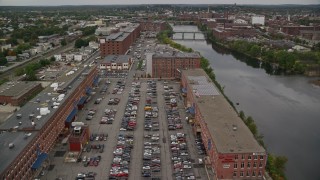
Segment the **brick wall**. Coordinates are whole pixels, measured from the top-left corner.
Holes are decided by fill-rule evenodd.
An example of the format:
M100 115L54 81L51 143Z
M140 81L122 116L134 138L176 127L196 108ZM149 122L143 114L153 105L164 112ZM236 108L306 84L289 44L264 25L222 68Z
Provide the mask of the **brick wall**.
M97 70L95 67L86 77L86 78L72 93L52 116L38 133L38 134L24 149L4 172L1 176L7 179L31 179L35 172L31 170L31 166L32 166L36 159L36 153L37 145L39 145L41 152L49 153L53 147L56 141L60 134L64 132L65 126L65 121L67 117L76 105L75 103L84 95L87 86L92 86L93 80L97 74Z

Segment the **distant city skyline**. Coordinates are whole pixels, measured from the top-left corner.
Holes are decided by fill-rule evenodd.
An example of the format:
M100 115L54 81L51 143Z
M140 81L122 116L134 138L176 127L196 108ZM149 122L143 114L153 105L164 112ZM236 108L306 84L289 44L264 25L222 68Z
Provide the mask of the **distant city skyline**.
M144 0L0 0L0 6L48 6L71 5L113 5L118 4L116 5L135 4L235 4L233 3L242 4L262 4L269 5L276 4L274 5L285 4L320 4L319 0L303 0L305 1L297 0L271 0L267 1L245 0L226 0L222 1L216 0L191 0L187 1L183 0L173 0L175 1L169 0L156 1Z

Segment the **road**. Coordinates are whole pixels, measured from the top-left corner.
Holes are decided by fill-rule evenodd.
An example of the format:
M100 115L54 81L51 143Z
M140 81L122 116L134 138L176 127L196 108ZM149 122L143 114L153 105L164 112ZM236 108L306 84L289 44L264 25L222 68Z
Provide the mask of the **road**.
M44 53L44 55L38 55L27 60L15 63L15 64L10 66L6 68L0 69L1 78L9 78L10 81L14 76L15 71L17 68L21 68L25 67L30 63L38 61L42 59L49 58L55 54L60 54L58 53L65 52L71 50L74 46L75 41L73 41L64 46L59 46L59 47L48 52Z

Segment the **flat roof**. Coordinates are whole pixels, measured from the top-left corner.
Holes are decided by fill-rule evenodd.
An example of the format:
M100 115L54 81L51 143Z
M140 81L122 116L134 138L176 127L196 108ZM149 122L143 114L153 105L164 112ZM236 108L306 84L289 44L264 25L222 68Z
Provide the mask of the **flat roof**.
M106 41L122 41L130 35L130 33L124 32L120 32L111 34L110 35L106 37Z
M204 70L200 69L195 69L191 70L182 70L182 74L184 74L190 87L192 88L195 101L201 112L202 117L207 126L209 131L211 135L212 140L216 147L218 152L223 153L265 153L265 149L261 146L258 143L251 132L248 128L240 118L236 112L221 93L216 93L215 90L212 90L213 94L207 95L204 93L200 93L204 91L204 90L199 89L199 85L207 85L209 88L209 85L216 87L209 77L207 75ZM196 81L197 78L202 80L200 81Z
M39 132L44 126L47 121L58 111L61 106L65 101L80 84L84 80L83 76L93 70L94 70L95 66L82 66L72 74L68 75L64 74L55 82L59 83L63 87L67 86L72 87L66 93L64 98L60 101L54 100L60 95L54 91L52 87L49 86L22 107L16 112L6 121L0 125L0 149L1 155L0 162L0 172L2 173L15 159L32 140ZM50 113L46 115L40 116L40 114L39 108L43 108L44 107L48 107ZM39 116L39 118L34 118L36 125L33 130L32 127L31 121L29 118L29 114L34 114L34 117ZM23 131L27 129L32 129L31 134L30 137L26 138L25 131ZM61 103L57 108L52 108L53 102ZM9 149L9 143L14 143L14 148ZM17 114L21 114L23 116L19 119L17 119ZM11 129L15 129L18 131L7 131ZM22 124L18 125L20 121Z
M200 55L198 53L192 52L191 53L176 51L172 51L174 52L164 52L166 53L161 52L157 52L152 56L155 58L200 58Z
M125 32L129 32L130 33L134 31L140 24L135 23L131 23L133 24L130 24L124 28L120 29L120 31Z
M6 83L0 87L0 96L4 96L19 97L38 85L42 83L37 82L27 81L16 81L14 82L10 82Z
M119 63L128 63L130 58L132 57L129 55L108 55L108 57L107 55L101 63L112 63L110 62Z

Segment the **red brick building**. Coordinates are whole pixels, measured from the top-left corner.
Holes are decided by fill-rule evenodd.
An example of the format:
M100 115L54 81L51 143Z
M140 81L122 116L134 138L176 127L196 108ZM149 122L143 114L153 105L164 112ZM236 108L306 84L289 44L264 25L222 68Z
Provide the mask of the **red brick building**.
M167 23L164 21L142 21L144 22L140 22L141 26L141 30L144 31L152 31L159 32L166 29Z
M300 31L320 31L320 26L283 26L281 29L281 31L287 34L291 35L296 36L300 35Z
M202 138L205 147L207 152L209 162L207 165L211 166L216 175L216 179L263 179L267 158L266 152L264 148L260 146L248 128L239 117L235 111L224 97L217 89L213 83L202 69L196 69L192 70L183 70L181 81L182 90L186 95L184 102L191 116L191 123L193 127L193 132Z
M199 54L195 53L190 53L175 52L171 53L155 54L152 57L152 67L151 73L147 68L147 72L150 72L150 75L154 78L180 78L181 75L180 70L185 69L191 69L200 68L200 58ZM149 63L151 62L146 62Z
M14 106L19 106L27 102L28 99L42 90L43 89L41 85L41 83L35 82L17 81L19 82L12 82L8 84L1 86L0 91L0 103L4 103L13 105Z
M250 26L233 26L230 28L213 28L212 30L213 36L219 39L224 39L226 38L235 36L240 37L255 37L258 33L257 31Z
M127 28L120 29L120 32L111 34L108 36L104 38L100 38L100 53L101 57L104 57L108 55L122 55L126 53L129 49L129 48L140 35L141 29L141 28L140 24L130 24L132 25L125 27Z
M67 86L71 87L58 104L54 104L52 101L59 98L58 93L53 93L53 89L51 87L47 87L44 91L35 97L33 101L29 102L19 110L4 123L0 126L0 130L4 133L0 133L0 149L1 153L0 174L0 179L32 179L34 175L38 174L42 167L46 165L46 161L48 154L52 149L58 138L63 136L70 123L75 119L77 111L77 105L82 98L88 94L92 85L96 83L98 71L96 67L86 67L78 70L75 74L68 76L62 76L57 82L62 83ZM39 114L38 108L45 106L43 105L47 105L50 111L48 114L44 115ZM34 103L37 99L38 103ZM17 125L19 121L21 124Z
M80 152L83 148L89 141L90 132L89 131L89 127L87 126L75 126L69 138L69 151L75 151Z

